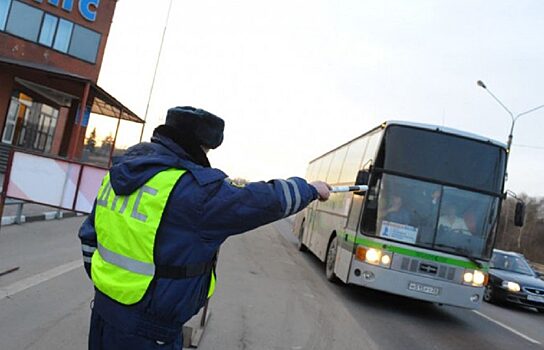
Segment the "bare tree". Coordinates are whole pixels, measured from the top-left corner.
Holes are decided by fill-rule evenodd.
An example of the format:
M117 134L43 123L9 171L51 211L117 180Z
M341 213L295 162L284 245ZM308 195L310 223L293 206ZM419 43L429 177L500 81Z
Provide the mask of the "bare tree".
M522 195L520 198L526 203L526 209L525 224L522 228L514 226L514 215L516 200L509 198L504 201L501 212L501 218L498 229L498 234L496 247L500 249L515 251L522 253L530 260L539 263L544 263L544 198L538 198Z

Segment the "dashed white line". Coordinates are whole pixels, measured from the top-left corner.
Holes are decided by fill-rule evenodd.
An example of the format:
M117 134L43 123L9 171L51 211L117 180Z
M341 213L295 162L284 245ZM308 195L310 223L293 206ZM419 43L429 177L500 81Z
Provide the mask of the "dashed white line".
M0 300L11 296L27 289L35 286L59 276L66 273L78 268L82 265L82 261L83 260L79 259L56 267L46 271L21 280L14 283L5 287L0 287Z
M532 343L537 344L541 344L540 342L516 330L511 327L504 324L476 310L471 311L482 317L494 323L511 332L519 336Z

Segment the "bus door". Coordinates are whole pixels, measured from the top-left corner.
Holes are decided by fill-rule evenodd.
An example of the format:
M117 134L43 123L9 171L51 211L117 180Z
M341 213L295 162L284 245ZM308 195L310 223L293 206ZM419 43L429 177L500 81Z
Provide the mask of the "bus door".
M317 204L317 201L314 201L308 208L308 219L305 227L304 241L308 248L312 250L312 244L316 242L314 236L316 229L317 231L318 227L316 223L317 219L318 221L316 208Z

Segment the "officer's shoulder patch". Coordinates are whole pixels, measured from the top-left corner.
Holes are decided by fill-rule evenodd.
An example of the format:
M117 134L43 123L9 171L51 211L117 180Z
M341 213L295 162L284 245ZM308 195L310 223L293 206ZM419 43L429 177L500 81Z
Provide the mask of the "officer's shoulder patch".
M231 185L238 188L243 188L247 185L245 184L243 184L234 182L230 182Z
M231 178L227 177L224 181L233 186L237 188L244 188L249 182L248 180L241 178Z

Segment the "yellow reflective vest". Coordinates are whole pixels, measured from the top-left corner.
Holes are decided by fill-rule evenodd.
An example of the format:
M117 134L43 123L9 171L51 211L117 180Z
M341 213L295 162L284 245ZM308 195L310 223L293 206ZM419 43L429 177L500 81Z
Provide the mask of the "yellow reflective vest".
M139 302L143 297L153 279L156 275L156 267L153 254L157 232L169 197L175 185L186 171L172 168L158 173L137 190L127 196L117 196L112 189L109 172L104 178L97 197L95 213L95 227L97 235L97 248L92 257L91 277L96 288L111 298L124 305L130 305ZM215 277L212 270L208 298L212 296L215 288Z

